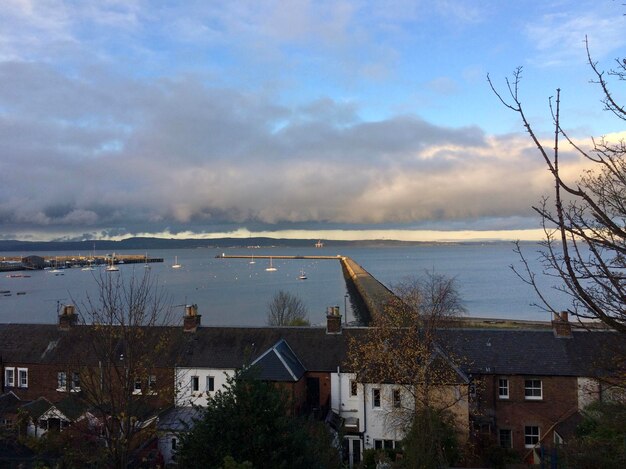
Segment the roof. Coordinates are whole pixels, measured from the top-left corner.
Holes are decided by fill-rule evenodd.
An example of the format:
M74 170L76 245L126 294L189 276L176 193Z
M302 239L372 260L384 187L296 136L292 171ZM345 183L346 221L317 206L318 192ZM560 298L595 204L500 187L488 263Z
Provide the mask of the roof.
M264 353L251 364L259 369L259 379L267 381L291 381L295 382L299 381L306 371L305 368L284 339L281 339L271 348Z
M194 421L200 418L202 414L202 409L197 407L176 407L165 410L158 416L157 431L166 431L179 432L186 431L190 428L193 427Z
M626 345L618 333L606 331L600 332L574 331L572 338L556 338L551 330L487 329L449 329L440 331L439 342L447 352L458 359L467 372L475 374L507 374L561 376L596 376L611 372L608 366L612 362L611 358L618 347L626 353Z
M178 366L189 367L202 367L220 369L234 369L256 360L282 340L288 342L288 346L304 368L309 371L332 372L344 361L347 353L347 339L353 332L345 329L343 334L327 334L325 328L313 327L200 327L195 334L188 334L183 353L179 354Z
M16 413L19 406L24 403L24 402L11 391L4 394L0 395L0 416L6 414L11 414Z
M25 412L26 410L33 420L37 420L45 413L51 408L55 406L44 397L41 397L36 400L22 406Z
M595 376L610 373L611 357L619 353L626 354L626 341L617 333L609 331L573 331L572 338L556 338L551 329L451 328L441 330L438 341L445 354L461 365L462 372L474 374L513 374L567 376ZM298 375L301 367L310 372L335 372L338 366L344 366L350 336L358 340L367 332L368 328L344 328L341 334L327 334L324 327L201 327L194 333L184 333L181 327L152 327L150 336L167 337L167 345L158 355L159 365L167 367L235 369L258 360L261 355L274 348L282 340L286 343L284 352L274 352L275 358L267 357L266 363L267 369L279 370L278 361L270 364L270 360L284 360L288 369ZM90 326L73 326L70 331L60 331L56 324L0 324L0 357L5 364L51 363L58 364L72 363L78 356L84 361L86 346L85 331L91 331Z

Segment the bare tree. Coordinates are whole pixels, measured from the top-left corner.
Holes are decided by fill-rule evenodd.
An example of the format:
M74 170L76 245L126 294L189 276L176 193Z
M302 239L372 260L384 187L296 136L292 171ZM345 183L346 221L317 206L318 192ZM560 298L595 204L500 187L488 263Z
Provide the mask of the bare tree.
M515 70L512 79L506 79L507 98L500 94L488 76L490 86L503 105L519 114L525 127L552 176L554 183L553 196L542 200L534 209L541 217L545 236L541 258L545 273L558 279L560 283L556 288L572 298L568 312L580 320L592 319L597 320L622 333L626 333L626 148L625 141L612 142L604 138L592 139L591 149L587 150L576 143L562 127L560 112L560 90L557 89L556 100L550 99L550 107L554 124L554 145L550 150L540 140L527 118L519 94L519 88L522 72L521 67ZM626 109L615 100L609 80L626 81L626 59L616 59L617 68L606 72L601 70L593 60L586 40L588 62L596 83L602 89L604 107L617 118L626 121ZM577 182L568 182L563 177L559 157L561 139L565 140L572 149L589 161L593 168L584 173ZM538 286L536 279L518 245L524 268L518 275L535 288L545 310L557 313Z
M442 350L437 343L439 331L465 312L453 278L427 271L423 277L409 279L392 287L396 298L387 303L383 313L375 316L364 337L350 339L349 346L347 368L356 374L356 380L364 385L393 385L392 393L387 395L393 400L387 408L386 425L407 432L415 422L415 416L432 410L438 412L452 410L459 401L467 396L467 382L463 380L458 366L459 360ZM428 428L423 428L419 431L428 433Z
M172 385L174 378L166 363L171 360L177 329L161 327L172 324L172 308L168 305L166 296L151 278L148 271L140 278L134 276L125 280L121 275L104 273L98 277L99 295L97 299L88 298L84 303L78 305L81 324L73 329L75 336L75 356L70 365L67 378L68 386L96 418L96 423L88 428L105 440L105 450L104 458L108 467L124 468L128 466L130 453L144 440L142 434L150 431L157 409L162 406L173 402Z
M267 307L267 324L271 326L304 326L309 325L308 314L306 307L300 298L288 292L281 290L273 296Z

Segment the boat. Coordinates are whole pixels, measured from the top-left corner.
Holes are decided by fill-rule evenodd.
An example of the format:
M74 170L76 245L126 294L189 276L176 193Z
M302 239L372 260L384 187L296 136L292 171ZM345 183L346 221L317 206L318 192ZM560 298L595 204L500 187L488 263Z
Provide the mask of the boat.
M91 271L95 270L93 266L92 265L92 259L89 259L88 262L87 266L82 267L81 271Z
M182 267L182 265L178 263L178 260L176 255L175 257L175 262L171 267L174 269L178 269Z
M145 261L144 268L148 269L152 268L151 267L148 261L148 257L147 252L145 256Z
M250 264L254 264L256 263L254 259L254 255L253 254L249 263Z
M58 258L55 258L55 265L53 269L47 271L50 273L52 273L57 274L62 272L62 270L58 268Z
M305 273L303 269L302 271L301 269L300 274L298 277L299 280L306 280L308 278Z
M323 248L324 244L321 240L318 240L317 244L316 242L315 244L315 248Z
M106 267L105 271L110 272L115 272L119 271L119 269L114 263L114 257L111 257L109 265Z
M277 271L277 268L273 267L272 258L271 256L270 259L270 265L265 270L269 272Z

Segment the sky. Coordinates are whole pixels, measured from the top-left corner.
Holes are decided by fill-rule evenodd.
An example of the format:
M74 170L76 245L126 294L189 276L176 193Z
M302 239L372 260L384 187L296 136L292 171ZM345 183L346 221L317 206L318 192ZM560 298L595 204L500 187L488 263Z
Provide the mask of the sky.
M562 125L580 145L589 145L591 135L617 139L625 135L622 123L602 109L600 89L593 82L583 42L587 36L591 53L601 69L611 69L616 58L626 56L626 8L617 0L479 0L277 1L3 0L0 10L0 239L42 240L119 239L132 236L186 237L259 236L334 239L473 240L478 239L539 239L539 220L532 209L553 187L546 168L516 114L501 104L486 81L488 73L497 89L506 96L506 78L523 66L520 96L532 126L549 149L554 143L548 98L560 87ZM562 171L573 181L586 168L586 162L563 145ZM616 82L615 97L624 95Z

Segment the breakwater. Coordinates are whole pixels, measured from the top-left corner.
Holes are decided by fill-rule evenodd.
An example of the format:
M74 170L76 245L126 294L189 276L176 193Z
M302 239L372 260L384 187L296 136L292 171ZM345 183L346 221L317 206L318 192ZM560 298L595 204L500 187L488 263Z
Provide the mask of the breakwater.
M368 325L373 317L384 312L385 307L395 296L392 291L383 284L350 257L338 255L334 256L312 255L301 256L295 255L277 255L273 256L265 255L254 256L250 255L227 255L223 253L214 257L222 259L276 259L302 259L339 260L352 305L359 322L363 325Z
M61 255L63 256L38 256L34 255L21 257L4 257L0 259L0 272L5 272L29 270L40 270L48 268L80 268L88 266L92 266L116 264L125 264L154 263L163 262L163 258L158 258L132 254L118 255L114 254L112 255L80 256Z

